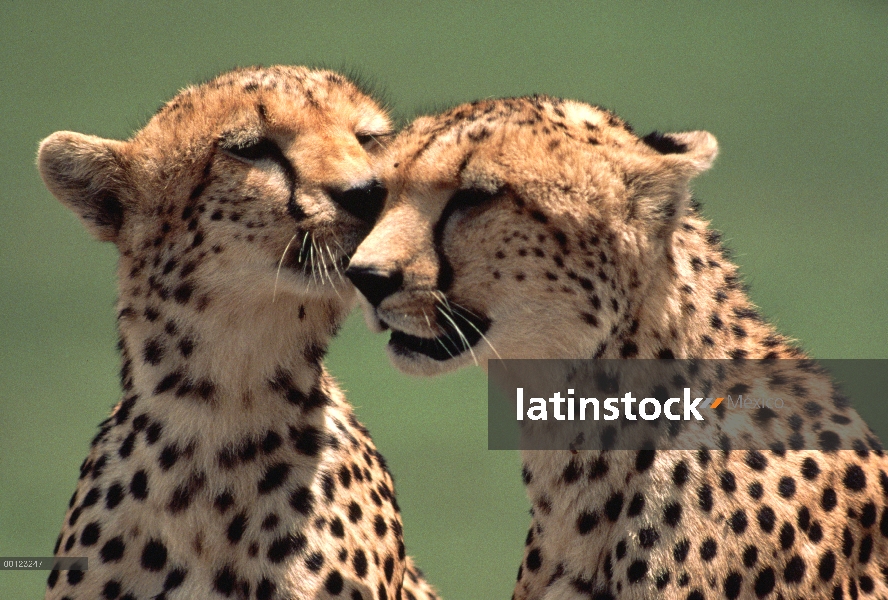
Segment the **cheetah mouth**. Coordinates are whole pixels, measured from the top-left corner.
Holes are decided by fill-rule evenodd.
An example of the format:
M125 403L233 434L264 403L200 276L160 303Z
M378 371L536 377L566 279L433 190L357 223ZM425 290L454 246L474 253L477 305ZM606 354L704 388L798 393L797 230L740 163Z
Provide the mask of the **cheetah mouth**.
M438 309L442 316L436 324L444 333L431 338L412 335L393 328L388 345L393 352L400 356L410 357L419 354L437 361L445 361L454 359L470 351L480 341L491 326L492 321L488 318L457 307L446 308L439 306Z

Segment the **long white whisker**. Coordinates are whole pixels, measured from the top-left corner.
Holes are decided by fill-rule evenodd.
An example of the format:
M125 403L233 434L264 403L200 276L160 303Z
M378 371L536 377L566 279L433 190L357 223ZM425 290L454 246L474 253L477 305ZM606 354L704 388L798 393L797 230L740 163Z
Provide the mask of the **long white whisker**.
M282 254L277 267L273 290L273 294L272 303L274 303L276 298L276 291L278 283L279 277L283 262L290 247L293 241L297 236L299 234L294 234L290 239L287 244Z
M494 353L498 359L503 360L502 357L494 346L486 336L475 324L468 320L465 321L471 326L480 336L490 348ZM453 301L452 305L467 313L477 318L481 318L477 314L471 311L465 307Z
M462 331L450 314L440 306L437 306L439 311L452 325L458 334L463 344L465 349L469 351L475 364L477 365L478 361L470 344Z

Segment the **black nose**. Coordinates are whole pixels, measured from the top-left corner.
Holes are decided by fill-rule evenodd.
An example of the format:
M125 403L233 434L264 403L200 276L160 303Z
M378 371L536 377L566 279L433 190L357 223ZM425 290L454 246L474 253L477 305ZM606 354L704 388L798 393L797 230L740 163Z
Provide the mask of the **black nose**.
M344 273L361 292L373 306L378 306L384 299L398 290L403 282L403 273L399 270L384 272L371 267L350 266Z
M326 190L331 199L342 208L356 217L370 224L375 223L382 209L388 191L377 181L373 181L365 186L351 188L343 190L332 188Z

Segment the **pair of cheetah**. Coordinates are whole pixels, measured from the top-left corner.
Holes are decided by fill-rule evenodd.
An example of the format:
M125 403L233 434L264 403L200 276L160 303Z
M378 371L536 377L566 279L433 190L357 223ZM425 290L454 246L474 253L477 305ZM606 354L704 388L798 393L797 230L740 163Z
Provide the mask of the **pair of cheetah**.
M177 95L128 143L59 132L42 143L39 162L46 184L100 239L114 242L121 251L119 318L124 396L93 442L56 549L57 555L90 556L91 570L51 573L47 598L435 598L406 556L392 483L386 465L321 364L326 345L352 303L342 272L361 290L371 326L392 329L389 352L399 369L429 375L491 358L803 358L752 307L714 232L698 216L686 190L690 179L710 166L718 148L706 132L637 137L618 117L592 106L542 97L482 101L419 119L393 139L385 112L354 85L334 73L279 67L237 71ZM523 475L534 509L514 598L785 598L887 598L888 478L882 448L824 376L812 369L806 413L786 417L801 443L767 450L525 451Z

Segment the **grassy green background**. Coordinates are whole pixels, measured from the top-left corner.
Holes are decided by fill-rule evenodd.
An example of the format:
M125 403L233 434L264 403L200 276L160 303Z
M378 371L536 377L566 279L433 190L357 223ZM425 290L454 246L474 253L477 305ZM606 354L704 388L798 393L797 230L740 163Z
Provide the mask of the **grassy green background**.
M826 0L805 2L660 3L286 2L172 4L105 2L0 4L0 510L0 556L46 555L50 553L89 438L118 396L114 322L114 248L94 242L42 186L33 164L37 141L56 130L68 129L111 137L127 137L181 87L241 64L301 63L358 69L384 89L397 116L482 97L542 92L599 103L615 110L641 131L706 128L718 136L722 151L714 169L695 184L708 216L727 235L762 311L815 355L822 358L888 357L888 153L888 3ZM408 548L447 598L509 598L528 520L516 453L486 451L486 383L478 370L429 381L412 380L391 370L382 352L384 338L369 335L356 315L335 344L329 362L394 470L404 514ZM0 571L0 598L41 598L46 572Z

